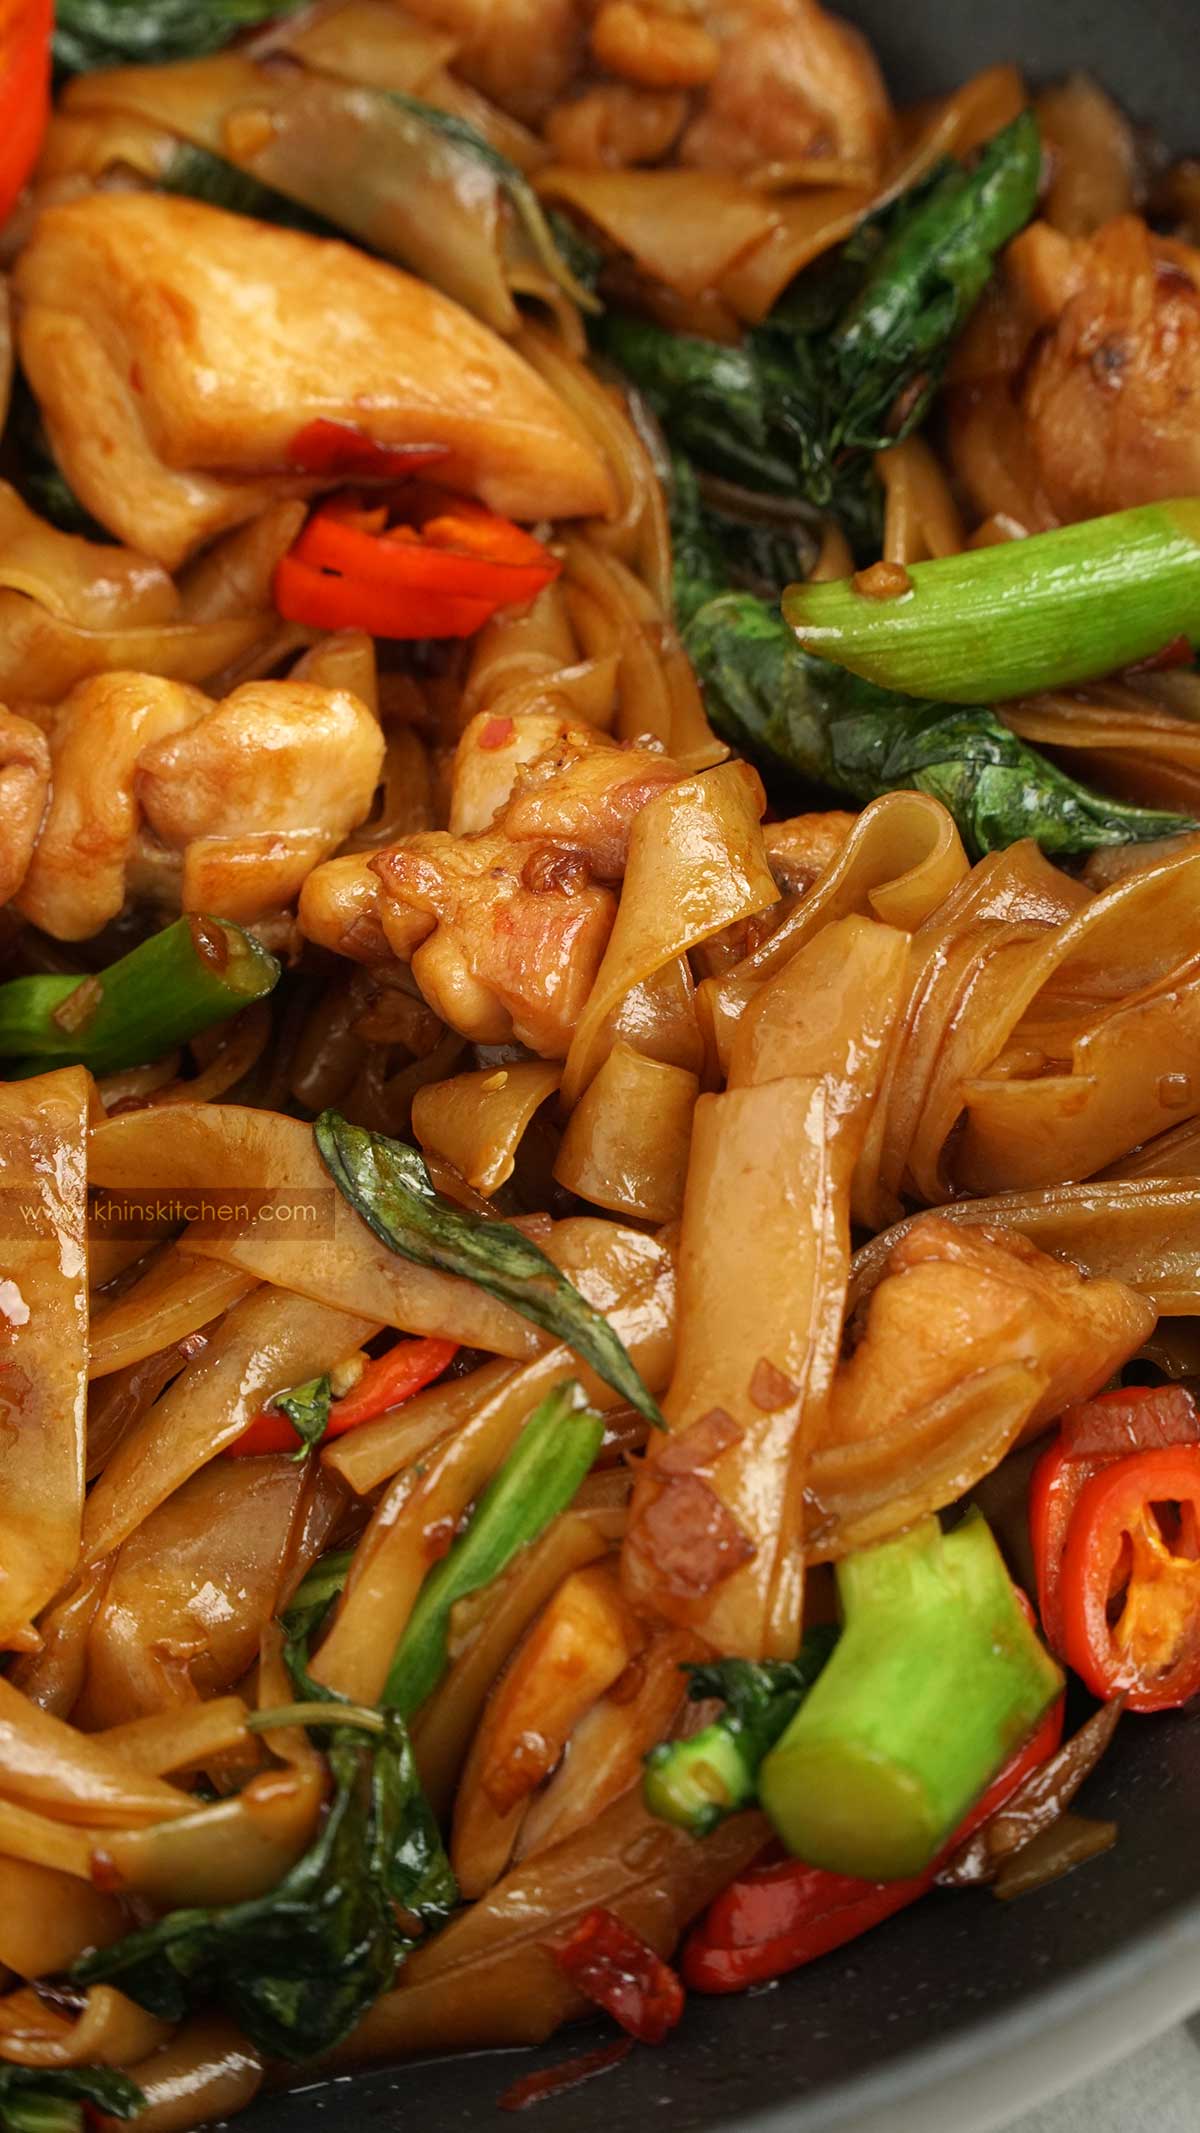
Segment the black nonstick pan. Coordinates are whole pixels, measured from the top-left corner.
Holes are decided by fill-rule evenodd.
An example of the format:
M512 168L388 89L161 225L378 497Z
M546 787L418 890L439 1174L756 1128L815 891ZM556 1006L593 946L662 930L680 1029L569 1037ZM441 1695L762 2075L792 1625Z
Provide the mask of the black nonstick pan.
M1006 1907L985 1894L936 1894L849 1947L761 1992L725 2001L691 1999L684 2021L665 2047L637 2050L604 2076L533 2107L530 2133L806 2133L856 2123L895 2133L974 2133L1030 2100L1031 2090L1084 2074L1090 2064L1132 2046L1200 2001L1200 1718L1181 1715L1128 1723L1084 1797L1085 1811L1120 1823L1116 1849L1074 1876ZM837 0L868 33L901 100L946 91L989 62L1015 60L1034 82L1086 68L1176 152L1200 150L1200 0ZM372 2073L267 2098L240 2121L249 2133L446 2133L502 2126L497 2099L519 2074L559 2063L612 2035L597 2028L562 2034L540 2053L490 2053Z

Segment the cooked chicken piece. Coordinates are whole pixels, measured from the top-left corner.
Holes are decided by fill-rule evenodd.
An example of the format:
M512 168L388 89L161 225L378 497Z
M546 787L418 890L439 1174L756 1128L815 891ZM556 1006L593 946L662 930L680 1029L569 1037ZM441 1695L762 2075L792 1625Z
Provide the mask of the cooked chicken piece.
M314 868L302 887L298 905L298 917L303 936L317 944L361 963L389 963L393 953L381 924L382 890L369 853L362 852L331 859Z
M81 939L96 932L131 900L149 899L249 922L292 903L306 876L370 811L383 758L384 736L370 712L351 692L291 681L246 683L218 705L189 685L150 676L114 674L91 677L43 717L53 774L49 809L16 901L21 912L59 939Z
M565 1057L605 949L617 906L612 891L587 883L587 869L560 865L573 855L515 845L499 833L460 839L443 832L417 834L372 861L384 892L379 916L394 953L407 962L427 1002L444 1021L473 1041L491 1043L517 1039L545 1058Z
M764 841L772 873L785 894L803 893L819 879L839 855L857 819L852 813L838 810L823 810L764 825Z
M890 140L891 116L886 89L870 46L856 29L810 0L713 0L706 13L707 26L722 39L721 61L698 114L683 136L680 160L701 167L738 171L769 163L815 158L860 166L867 184L879 173Z
M594 446L551 390L499 337L425 283L350 246L256 223L180 197L109 192L45 210L16 268L22 361L45 415L56 456L75 491L103 524L173 568L213 533L248 519L273 497L310 491L321 483L296 477L293 449L297 434L317 418L340 422L384 445L441 444L450 449L438 478L519 519L606 513L614 503L610 477Z
M1114 1280L1084 1278L1073 1266L1043 1254L1022 1236L991 1228L960 1225L931 1213L918 1219L890 1254L884 1275L870 1298L863 1341L835 1376L827 1433L828 1443L856 1442L889 1433L976 1372L1019 1361L1050 1373L1050 1382L1030 1421L1049 1422L1070 1403L1093 1395L1148 1337L1157 1315L1145 1298Z
M1141 219L1126 215L1105 226L1091 240L1067 241L1072 257L1063 260L1057 323L1036 356L1021 395L1045 490L1061 516L1072 520L1142 502L1192 493L1200 486L1200 253L1152 237Z
M517 718L496 716L485 710L472 718L462 734L454 757L449 827L455 835L474 834L490 828L511 799L521 771L558 749L561 761L571 760L601 739L593 730L548 711L525 711Z
M1087 238L1070 239L1043 222L1035 223L1010 246L1006 259L1008 287L1029 324L1024 348L1017 341L1011 351L1010 389L1033 473L1053 513L1066 522L1200 490L1200 253L1151 233L1141 218L1123 214ZM981 512L1003 511L1009 507L1004 465L983 485L971 465L963 468Z
M59 940L79 940L94 934L119 913L126 902L126 874L140 824L134 784L139 758L149 746L198 722L211 707L209 699L190 685L145 675L118 673L94 676L80 683L55 710L43 714L52 763L52 788L48 812L16 902L25 917Z
M590 874L615 882L624 874L631 823L642 806L681 776L676 764L658 751L615 743L595 728L548 713L530 712L513 719L482 712L464 731L455 757L450 827L457 834L499 827L514 841L550 843L586 860Z
M555 160L579 168L620 169L658 163L668 155L688 116L689 101L684 91L639 88L625 82L604 82L592 85L580 95L556 105L545 125L545 138Z
M50 780L50 752L45 736L37 724L0 706L0 906L11 899L20 887L30 863L47 802Z
M406 0L408 12L422 21L447 30L460 40L454 70L507 110L526 122L536 122L570 81L584 44L578 0Z
M370 812L386 746L380 726L360 700L348 691L289 680L245 683L193 726L141 752L134 789L149 828L163 844L185 850L182 906L248 921L293 902L310 871Z
M520 772L514 796L502 816L505 835L519 842L539 840L582 856L595 877L618 882L625 872L632 821L644 806L668 786L678 783L682 773L670 758L649 748L603 746L576 753L571 761L562 762L556 750Z

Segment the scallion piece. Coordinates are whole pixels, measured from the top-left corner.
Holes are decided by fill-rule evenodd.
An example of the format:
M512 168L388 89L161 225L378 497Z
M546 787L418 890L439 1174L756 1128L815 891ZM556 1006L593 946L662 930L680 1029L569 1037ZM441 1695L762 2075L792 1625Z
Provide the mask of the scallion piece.
M1178 638L1200 642L1200 497L1146 505L1019 540L915 565L908 572L910 589L893 598L874 598L856 589L856 580L792 586L784 595L784 614L803 649L882 687L913 697L968 704L999 701L1094 680L1148 659Z
M446 1666L449 1617L455 1602L491 1582L521 1548L537 1538L570 1503L598 1453L605 1428L601 1417L583 1405L578 1382L568 1381L556 1387L532 1414L509 1456L481 1498L468 1528L426 1578L389 1672L382 1702L407 1716L417 1709L438 1684Z
M205 916L185 916L154 935L106 969L88 976L30 975L0 985L0 1058L4 1078L16 1079L60 1066L82 1064L99 1076L153 1060L268 994L279 978L280 964L249 934L232 922Z

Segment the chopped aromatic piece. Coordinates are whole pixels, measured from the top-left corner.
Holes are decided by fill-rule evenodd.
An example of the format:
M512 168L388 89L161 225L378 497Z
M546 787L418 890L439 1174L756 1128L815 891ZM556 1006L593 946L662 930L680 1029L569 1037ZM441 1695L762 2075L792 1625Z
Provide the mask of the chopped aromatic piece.
M249 933L230 921L196 915L176 920L98 974L76 976L40 975L15 978L0 986L0 1058L5 1078L17 1079L58 1066L83 1064L98 1076L152 1061L268 994L279 979L280 965ZM74 1011L81 997L87 1011L81 1016Z
M472 1281L575 1351L578 1356L652 1424L662 1427L661 1415L616 1332L529 1238L512 1225L468 1213L434 1191L421 1153L409 1145L349 1123L329 1109L317 1119L314 1130L318 1150L336 1185L367 1225L388 1247L415 1263Z
M579 1384L569 1381L555 1388L530 1416L510 1454L482 1496L468 1526L441 1561L428 1572L392 1663L382 1701L407 1715L418 1709L436 1686L447 1666L450 1611L458 1600L488 1584L569 1505L600 1450L604 1434L604 1419L583 1405Z
M756 1802L760 1763L793 1718L836 1645L837 1632L832 1627L814 1629L805 1637L798 1660L755 1662L730 1658L687 1668L691 1701L720 1698L727 1708L713 1723L688 1738L661 1743L647 1754L643 1793L648 1808L660 1817L703 1837L730 1814Z

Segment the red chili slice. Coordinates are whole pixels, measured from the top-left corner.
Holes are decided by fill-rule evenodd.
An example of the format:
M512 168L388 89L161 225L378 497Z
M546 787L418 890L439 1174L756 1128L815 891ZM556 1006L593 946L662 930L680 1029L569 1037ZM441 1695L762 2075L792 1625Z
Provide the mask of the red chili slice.
M1200 1441L1200 1420L1195 1399L1185 1387L1175 1384L1118 1388L1066 1409L1061 1418L1061 1443L1071 1457L1125 1457L1131 1452Z
M53 18L52 0L0 0L0 224L6 219L34 169L48 119L51 69L50 41Z
M676 1973L612 1911L600 1907L583 1914L568 1939L553 1946L556 1963L584 1995L609 2013L628 2034L645 2043L660 2043L681 2018L684 2006L684 1990Z
M287 449L287 463L299 471L339 479L403 479L448 457L449 448L439 444L415 443L391 446L382 444L354 425L326 418L316 418L298 430Z
M332 1405L322 1441L333 1439L368 1421L375 1420L440 1377L457 1352L458 1343L436 1338L402 1340L380 1357L368 1363L356 1385ZM240 1438L227 1448L227 1456L253 1456L280 1451L296 1451L297 1434L286 1415L268 1405L250 1422Z
M558 575L561 565L531 534L478 505L417 484L402 495L408 522L388 528L386 504L369 510L354 494L330 499L312 515L288 555L277 566L274 582L275 605L285 618L314 628L359 628L392 640L473 636L501 607L525 605Z
M1063 1556L1074 1511L1085 1485L1095 1475L1135 1451L1200 1440L1200 1421L1192 1394L1177 1386L1119 1388L1065 1410L1060 1433L1041 1457L1031 1477L1028 1507L1043 1632L1052 1649L1061 1654L1064 1646L1061 1594Z
M1130 1711L1151 1712L1178 1707L1200 1692L1200 1562L1197 1558L1200 1529L1200 1447L1182 1446L1147 1450L1105 1467L1085 1481L1071 1516L1060 1573L1064 1657L1094 1694L1108 1701L1125 1693Z

